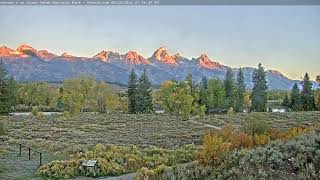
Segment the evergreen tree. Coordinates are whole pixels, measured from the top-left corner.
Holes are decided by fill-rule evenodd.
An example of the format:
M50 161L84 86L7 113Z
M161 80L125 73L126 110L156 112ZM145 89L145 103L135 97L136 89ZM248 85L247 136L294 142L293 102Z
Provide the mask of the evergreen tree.
M290 101L288 95L286 94L283 100L282 105L286 107L287 108L289 108L290 104Z
M193 104L198 103L200 100L199 93L199 89L197 84L195 84L192 78L192 74L188 73L186 77L185 76L186 85L189 86L190 90L190 94L193 98Z
M137 90L138 99L137 104L137 112L142 113L148 113L153 112L153 105L151 93L151 83L148 77L145 68L142 74L139 79Z
M16 85L16 83L14 79L8 75L7 71L5 69L4 64L1 59L0 66L0 114L8 114L11 110L11 109L15 102Z
M243 110L244 103L245 89L246 85L245 87L244 77L243 73L241 68L240 68L237 75L236 91L236 95L235 110L237 112L242 112Z
M308 73L306 73L302 82L303 90L302 88L301 97L301 102L303 110L308 111L316 110L315 109L314 93L312 87L313 85L311 81L310 80Z
M206 76L202 77L201 81L200 85L201 84L200 86L204 89L208 89L208 81Z
M234 86L233 77L233 73L231 68L227 68L226 76L225 79L224 84L226 95L226 104L227 108L230 108L234 106Z
M193 91L194 86L192 77L192 73L191 75L189 72L185 78L186 81L188 86L192 89L190 90Z
M317 89L315 93L315 101L317 109L320 110L320 89ZM319 84L318 84L320 88L320 76L320 75L317 75L316 78L316 80Z
M63 87L60 87L59 90L59 96L57 100L57 105L56 103L57 108L62 109L66 108L65 107L65 106L63 102Z
M199 102L200 105L205 105L205 106L208 110L208 100L207 96L208 92L207 94L208 88L208 81L206 77L204 76L201 81L200 83L199 92L200 95Z
M301 102L300 91L298 87L297 83L295 83L292 88L291 93L290 102L290 106L288 106L292 109L290 110L297 111L301 110Z
M315 91L315 95L314 100L315 98L315 103L317 110L320 110L320 89L318 89Z
M267 97L267 89L268 89L266 77L266 73L263 67L262 67L261 63L259 63L258 68L254 70L252 78L253 84L252 95L251 93L252 105L251 110L259 112L263 112L266 111Z
M137 112L137 102L138 98L137 93L137 76L134 70L133 68L129 75L128 84L128 92L127 90L128 96L128 112L132 114L138 113Z

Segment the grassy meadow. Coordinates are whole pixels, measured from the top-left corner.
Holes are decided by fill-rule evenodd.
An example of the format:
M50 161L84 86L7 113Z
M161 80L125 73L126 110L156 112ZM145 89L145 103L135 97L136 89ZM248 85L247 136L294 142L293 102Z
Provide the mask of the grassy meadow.
M1 159L1 163L7 164L0 172L0 179L14 179L23 177L27 178L40 178L40 175L36 175L38 158L34 153L31 161L27 161L27 149L24 150L24 157L18 159L18 144L23 143L44 152L44 162L47 163L54 160L67 160L69 156L81 152L87 152L99 144L107 145L108 144L123 147L136 146L138 152L143 152L150 154L148 149L153 152L152 148L159 148L165 152L169 150L173 153L177 150L185 153L185 150L180 150L191 144L198 146L202 144L203 136L206 132L217 130L207 125L213 125L221 128L227 124L232 124L236 129L241 129L245 120L252 118L261 120L269 124L271 128L276 128L282 130L286 130L293 127L310 127L320 122L320 112L288 112L286 113L254 113L227 115L208 115L202 120L194 118L190 120L182 120L180 117L163 114L159 115L149 114L112 114L84 113L79 116L67 118L57 115L45 116L41 119L31 116L7 116L1 117L4 124L5 134L0 135ZM136 172L124 170L120 172ZM140 161L148 164L146 160ZM143 154L139 154L142 158ZM121 175L116 173L113 175ZM167 153L170 158L170 153ZM160 155L158 154L151 157Z
M253 119L260 119L266 122L271 128L284 129L288 129L294 127L307 127L315 124L320 122L320 111L311 111L309 112L295 112L275 113L263 112L241 113L235 114L230 117L226 115L209 115L204 118L199 120L201 123L210 124L215 126L222 127L228 123L232 124L236 127L241 127L246 120Z

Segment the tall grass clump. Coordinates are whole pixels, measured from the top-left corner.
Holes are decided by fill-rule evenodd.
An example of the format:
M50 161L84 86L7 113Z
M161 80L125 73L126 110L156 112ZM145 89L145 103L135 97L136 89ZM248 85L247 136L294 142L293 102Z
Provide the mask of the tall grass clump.
M0 119L0 135L4 135L5 133L5 125L4 120Z

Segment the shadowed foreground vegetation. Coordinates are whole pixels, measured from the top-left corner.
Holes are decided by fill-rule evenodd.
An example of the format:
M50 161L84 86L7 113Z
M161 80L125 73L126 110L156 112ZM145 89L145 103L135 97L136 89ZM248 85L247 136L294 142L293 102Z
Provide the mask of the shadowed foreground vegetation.
M31 163L30 167L34 167L17 173L17 177L36 178L35 173L44 177L59 178L68 178L84 175L79 166L82 159L98 159L100 171L100 176L120 175L125 173L138 172L136 178L165 179L172 177L182 178L191 177L196 179L209 177L222 178L248 176L256 178L264 178L269 177L284 178L289 173L292 178L317 176L319 170L319 153L320 145L316 145L320 134L309 128L320 122L320 112L289 112L287 113L259 113L224 115L210 115L196 123L183 120L177 116L164 115L128 114L102 114L84 113L79 116L67 118L57 115L45 116L41 119L31 116L6 116L1 119L4 132L1 136L0 146L3 158L2 163L16 158L18 143L22 142L35 148L45 152L44 157L46 165L41 167L39 171L36 167L36 163ZM218 131L201 123L211 124L221 127L226 126L222 130ZM11 167L4 167L0 172L0 177L7 177L1 175ZM12 173L26 168L12 168ZM232 124L234 128L226 128L228 123ZM255 170L255 166L260 170L258 174ZM12 155L5 155L13 151ZM297 137L297 140L290 140Z
M320 156L319 151L320 145L319 128L317 125L307 128L299 127L291 128L287 130L279 130L268 128L264 121L258 120L259 122L254 121L240 128L244 130L238 130L229 125L219 130L208 132L204 135L202 145L199 146L191 145L184 146L170 150L161 148L140 148L136 146L118 146L97 144L94 148L87 151L74 154L67 161L53 161L41 167L37 173L45 177L62 179L84 175L84 170L79 168L82 160L89 159L97 159L99 168L98 176L109 176L137 172L135 179L197 179L208 178L221 179L232 178L237 179L241 177L262 178L293 178L313 178L319 176L320 164L319 165Z

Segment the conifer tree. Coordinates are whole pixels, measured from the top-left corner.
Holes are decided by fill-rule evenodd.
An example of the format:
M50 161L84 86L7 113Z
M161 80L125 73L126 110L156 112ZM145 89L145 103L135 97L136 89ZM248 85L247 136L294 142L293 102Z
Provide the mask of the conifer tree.
M129 75L128 84L128 92L127 90L128 96L128 112L132 114L138 113L137 112L137 99L138 101L137 92L137 76L134 70L135 69L132 69Z
M200 95L199 102L200 105L205 105L205 106L208 110L208 97L207 99L208 92L207 94L208 88L208 81L206 77L204 76L201 81L200 83L199 92Z
M16 83L14 79L8 75L8 74L5 68L4 64L1 59L0 64L0 114L8 114L11 110L11 109L15 102L16 85Z
M193 104L198 103L200 100L199 94L198 89L199 91L198 85L195 84L193 80L192 75L191 73L188 73L185 78L186 83L187 87L188 85L190 89L190 94L193 98Z
M201 83L201 87L204 89L208 89L208 81L206 76L204 76L203 78L202 76Z
M244 76L241 68L240 68L237 75L236 90L236 94L235 111L238 112L242 112L243 110L244 101L245 91L245 87Z
M285 96L283 100L282 105L286 107L287 109L290 105L290 101L289 98L287 94L285 94Z
M261 64L262 63L259 63L258 68L254 70L252 78L253 84L252 95L251 93L252 105L251 110L258 112L264 112L266 111L267 97L267 89L268 89L266 77L266 73L264 69Z
M153 105L151 93L151 83L148 77L145 68L142 74L139 79L138 83L137 92L138 99L137 104L137 112L142 113L148 113L153 112Z
M234 106L234 86L233 77L233 73L231 68L228 68L227 70L225 79L224 84L226 95L226 104L227 108L230 108Z
M320 110L320 89L318 88L315 93L315 101L317 109ZM319 84L318 84L320 88L320 75L319 74L316 78L316 80Z
M292 88L291 93L290 102L290 106L288 107L290 107L292 111L297 111L301 110L301 102L300 91L298 87L297 83L295 83Z
M185 78L186 81L188 86L191 88L191 93L193 90L194 86L192 76L192 74L188 73Z
M310 111L315 110L315 107L314 94L312 86L313 86L312 82L310 80L308 73L306 73L302 82L303 90L302 88L301 95L301 101L302 107L304 111Z

